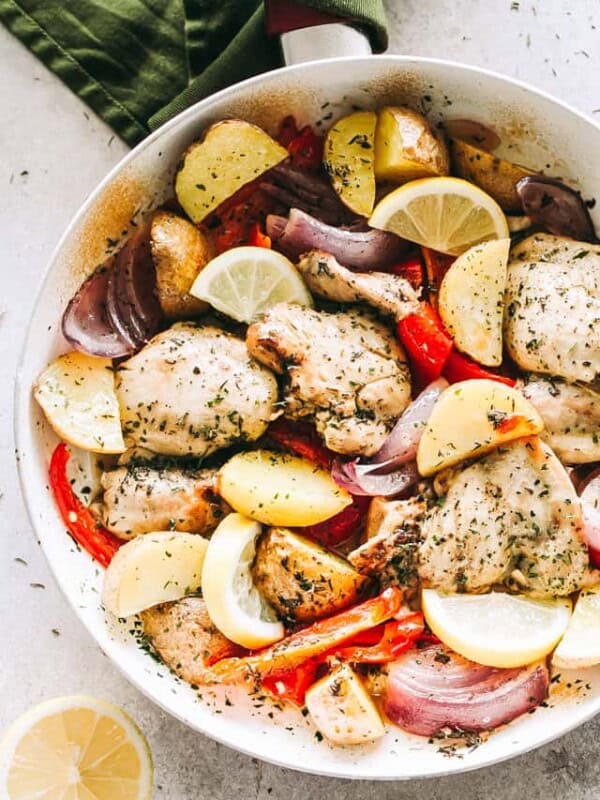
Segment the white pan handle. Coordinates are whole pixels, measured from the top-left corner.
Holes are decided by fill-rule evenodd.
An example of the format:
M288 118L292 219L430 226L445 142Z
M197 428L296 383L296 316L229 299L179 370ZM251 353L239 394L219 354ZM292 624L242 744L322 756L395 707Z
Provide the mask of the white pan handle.
M347 56L361 57L373 54L368 37L358 29L343 23L330 23L298 29L281 34L281 43L285 64L292 65L319 59Z

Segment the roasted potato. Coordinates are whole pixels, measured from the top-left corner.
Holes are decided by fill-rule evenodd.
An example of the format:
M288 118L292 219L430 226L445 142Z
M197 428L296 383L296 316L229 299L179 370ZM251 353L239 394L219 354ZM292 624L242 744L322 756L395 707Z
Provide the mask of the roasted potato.
M208 240L192 223L169 211L159 210L153 215L150 230L151 252L156 271L157 292L159 301L165 316L170 319L188 319L199 314L208 307L206 303L192 296L188 292L198 274L213 256L212 246Z
M488 452L509 441L539 433L543 428L543 422L538 412L520 392L495 380L474 379L456 383L447 388L440 396L435 405L425 428L417 450L417 466L421 475L430 476L445 468Z
M324 521L335 515L352 502L351 495L335 483L328 471L303 458L265 450L256 450L236 454L220 469L217 480L217 491L233 509L246 516L268 525L302 527Z
M509 238L488 241L472 247L455 260L443 279L439 290L438 308L442 321L454 339L456 347L482 364L489 366L499 366L502 361L502 330L505 292L510 242Z
M442 138L436 135L423 115L406 107L383 107L379 113L375 133L375 177L380 180L402 183L419 178L449 174L449 158L446 145Z
M76 351L59 356L51 362L39 376L34 387L34 396L44 412L48 421L59 437L82 450L107 454L124 452L126 448L123 438L111 359L92 356Z
M521 179L536 173L521 165L510 162L471 144L457 139L450 139L450 146L452 173L477 185L495 199L504 211L511 213L522 213L522 206L515 188L516 183Z
M184 154L175 182L175 190L178 202L195 224L201 221L243 186L288 157L288 151L258 127L242 120L230 119L215 124L209 127L202 140L192 144Z
M324 167L329 175L334 189L346 206L359 215L368 216L372 213L375 200L374 139L377 116L375 112L361 111L353 113L338 120L327 133L324 145Z
M333 670L310 687L306 693L306 706L315 725L323 735L336 744L352 745L370 742L382 737L385 730L379 711L357 673L347 664L339 663L333 666Z
M359 574L346 560L316 543L287 529L273 527L268 530L259 541L253 568L254 583L280 616L300 622L308 622L334 613L358 601L368 584L367 579Z

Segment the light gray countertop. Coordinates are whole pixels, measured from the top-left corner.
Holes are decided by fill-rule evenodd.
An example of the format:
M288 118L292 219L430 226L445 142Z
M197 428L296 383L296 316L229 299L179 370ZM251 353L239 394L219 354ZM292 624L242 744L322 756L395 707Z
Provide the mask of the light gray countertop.
M79 623L56 586L31 529L17 485L12 443L12 381L27 321L44 266L65 225L93 187L127 150L108 128L4 30L0 29L0 89L2 120L0 127L0 264L3 289L0 293L0 357L2 379L0 389L0 515L1 519L0 610L3 619L0 652L0 731L28 706L50 697L81 692L99 695L124 706L134 716L150 740L156 763L156 798L167 800L227 800L239 796L261 799L321 798L352 800L365 797L479 800L493 795L496 800L537 800L598 798L600 794L599 721L592 722L543 749L489 769L452 778L393 784L355 783L303 775L254 761L191 731L162 712L125 681ZM432 0L388 0L392 32L391 52L441 57L482 66L526 80L600 119L600 0Z

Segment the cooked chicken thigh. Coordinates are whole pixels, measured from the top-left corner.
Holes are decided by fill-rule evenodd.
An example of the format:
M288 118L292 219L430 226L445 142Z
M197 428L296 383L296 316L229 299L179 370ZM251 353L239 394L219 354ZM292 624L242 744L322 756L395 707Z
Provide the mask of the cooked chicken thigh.
M119 366L116 376L116 388L121 411L121 417L127 444L141 446L160 454L204 456L237 442L254 441L260 437L273 417L277 395L277 386L274 376L250 357L243 341L215 327L179 322L156 336L137 354Z
M541 435L564 463L571 464L589 463L600 460L600 394L580 384L570 384L557 379L536 375L528 375L524 380L519 382L519 388L539 412L544 422L544 430Z
M364 302L392 316L398 321L415 311L418 306L418 294L408 281L398 275L378 272L355 273L338 263L334 256L322 251L314 250L303 256L298 263L297 267L309 289L313 294L326 299L342 303L351 303Z
M198 597L188 597L180 600L155 606L141 613L144 633L167 666L187 683L198 684L206 681L209 670L209 664L224 658L240 655L241 649L225 637L210 620L204 601Z
M536 596L567 595L582 587L588 568L588 553L584 542L581 504L567 473L549 447L535 438L518 440L484 457L467 467L454 469L447 477L447 493L440 504L427 513L422 528L424 541L421 547L419 572L423 584L443 591L476 593L485 591L495 584L503 583Z
M122 539L129 539L148 532L174 530L202 534L212 531L229 508L214 492L216 471L210 470L185 471L177 468L159 469L148 466L130 465L103 473L101 480L104 494L101 512L103 525Z
M267 312L263 320L250 326L247 335L248 349L254 357L289 379L285 395L285 415L291 419L313 418L319 433L324 437L327 447L338 453L370 456L380 448L391 427L410 401L410 374L403 351L388 328L368 314L356 310L335 314L314 311L296 305L278 304Z
M592 382L600 372L600 245L592 245L546 234L535 234L512 248L508 270L504 324L505 343L512 358L523 370L559 376L571 381Z

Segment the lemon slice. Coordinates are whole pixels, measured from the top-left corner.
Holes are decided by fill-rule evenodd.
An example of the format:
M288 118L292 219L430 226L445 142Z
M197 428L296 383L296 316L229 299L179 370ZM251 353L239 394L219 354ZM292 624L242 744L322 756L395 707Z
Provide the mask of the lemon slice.
M240 514L232 513L223 519L212 535L206 551L202 572L202 592L210 618L223 634L232 641L244 647L256 649L270 644L284 637L284 627L254 584L251 569L255 554L256 541L262 530L260 524Z
M71 444L84 450L100 453L120 453L126 451L121 428L118 402L114 387L114 378L111 359L92 356L74 351L58 357L48 365L38 378L34 390L34 396L42 408L50 424L59 436Z
M552 661L553 666L565 669L575 669L589 667L600 663L600 586L581 592L575 606L575 609L565 633L554 653Z
M403 185L386 196L377 204L369 220L369 226L392 232L402 238L450 255L458 255L475 245L487 240L508 238L509 234L506 218L500 207L489 195L473 184L461 179L449 177L435 177L412 181Z
M441 641L466 658L484 665L509 668L530 664L547 655L555 646L565 632L571 616L571 602L568 597L545 601L501 593L478 595L443 595L432 589L424 589L422 595L422 606L427 623Z
M312 298L302 279L292 263L283 255L267 248L245 246L231 249L212 259L196 278L190 290L190 294L208 303L219 311L240 322L250 323L262 312L281 302L292 303L312 307Z
M0 796L9 800L143 800L151 798L153 782L153 766L151 753L145 737L130 717L120 708L97 698L86 696L71 696L58 698L39 704L26 712L11 725L0 744Z

